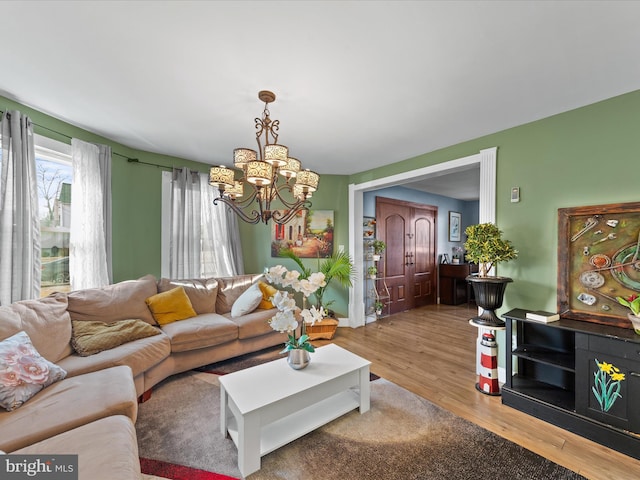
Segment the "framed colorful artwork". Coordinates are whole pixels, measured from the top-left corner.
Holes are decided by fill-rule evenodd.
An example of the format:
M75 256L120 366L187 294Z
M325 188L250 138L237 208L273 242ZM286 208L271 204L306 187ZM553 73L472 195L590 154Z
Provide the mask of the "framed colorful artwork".
M640 203L628 203L558 209L558 296L557 301L558 311L562 317L628 328L632 328L627 316L630 310L619 303L617 297L627 298L640 293Z
M449 211L449 242L459 242L461 239L461 213L452 211Z
M271 228L272 233L271 252L271 257L279 257L282 250L291 249L299 258L326 258L331 256L333 252L334 210L301 210L287 224L279 225L274 222Z

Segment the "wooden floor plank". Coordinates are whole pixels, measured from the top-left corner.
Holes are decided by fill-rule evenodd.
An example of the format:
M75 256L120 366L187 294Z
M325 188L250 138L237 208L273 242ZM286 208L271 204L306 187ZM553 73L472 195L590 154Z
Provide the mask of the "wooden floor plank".
M594 480L616 480L640 478L640 461L620 453L502 404L501 398L483 394L474 389L477 378L475 370L477 329L468 324L468 319L476 314L476 307L466 305L458 306L436 305L412 310L387 317L359 328L340 328L332 341L372 362L371 371L405 388L458 415L553 461ZM313 342L319 346L326 341Z

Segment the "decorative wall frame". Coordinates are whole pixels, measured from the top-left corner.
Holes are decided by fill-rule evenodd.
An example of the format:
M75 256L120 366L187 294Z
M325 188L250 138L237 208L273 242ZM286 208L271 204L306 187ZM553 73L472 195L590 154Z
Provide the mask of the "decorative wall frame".
M618 303L616 297L627 297L633 294L640 294L640 202L563 208L558 209L558 288L557 307L563 318L567 318L627 328L632 328L627 316L629 310Z
M449 211L449 242L457 242L461 241L461 213L452 211Z
M374 217L363 216L363 239L375 239L376 235L376 221Z
M271 251L271 257L280 257L280 252L285 249L290 249L300 258L326 258L332 256L334 245L334 210L302 210L284 225L279 225L273 222L271 229L272 234Z

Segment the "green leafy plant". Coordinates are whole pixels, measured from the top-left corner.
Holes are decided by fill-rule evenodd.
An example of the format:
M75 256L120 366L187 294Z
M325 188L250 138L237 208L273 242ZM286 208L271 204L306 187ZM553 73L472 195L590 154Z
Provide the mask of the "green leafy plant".
M376 239L370 242L370 246L374 249L374 254L379 255L386 249L386 245L384 241Z
M318 259L318 272L324 274L325 285L321 286L313 293L316 300L316 308L324 307L325 312L330 305L334 303L334 300L325 302L324 297L326 290L331 282L336 283L345 288L352 287L352 280L355 273L353 262L347 253L343 252L337 252L331 256L322 260ZM292 259L300 267L301 273L300 278L308 278L311 274L310 268L305 267L301 259L291 250L283 250L280 255Z
M368 266L367 272L369 276L374 277L377 275L377 268L374 266L370 266L369 268Z
M374 308L376 312L377 312L381 311L384 307L384 304L380 301L376 301L374 304Z
M471 262L479 265L479 277L486 277L493 266L500 262L505 262L517 258L518 252L514 247L509 240L502 239L502 232L493 223L485 223L481 224L471 225L466 228L467 241L463 244L466 251L466 259Z
M626 298L620 297L615 297L618 303L630 309L633 315L640 316L640 298L637 294L633 294Z

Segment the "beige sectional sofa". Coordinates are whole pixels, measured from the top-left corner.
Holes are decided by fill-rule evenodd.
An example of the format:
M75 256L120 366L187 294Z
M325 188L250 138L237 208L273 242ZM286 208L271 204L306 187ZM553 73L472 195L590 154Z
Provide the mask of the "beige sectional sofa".
M79 455L79 479L141 478L134 426L136 420L138 400L158 383L173 374L282 343L286 340L283 334L273 331L267 321L275 314L264 301L257 309L254 305L255 289L262 275L242 275L234 277L184 280L157 279L149 275L142 278L101 288L54 294L43 299L24 301L0 307L0 342L23 330L28 334L34 347L42 357L66 371L66 378L43 388L18 408L8 411L0 407L0 450L9 453L34 454L75 453ZM74 322L103 322L110 325L123 324L132 319L142 320L153 327L150 335L82 357L74 333L88 323L78 324ZM165 292L177 292L186 294L196 316L162 325L156 323L157 312L152 312L153 304L147 304L147 300ZM100 442L86 440L97 436Z

